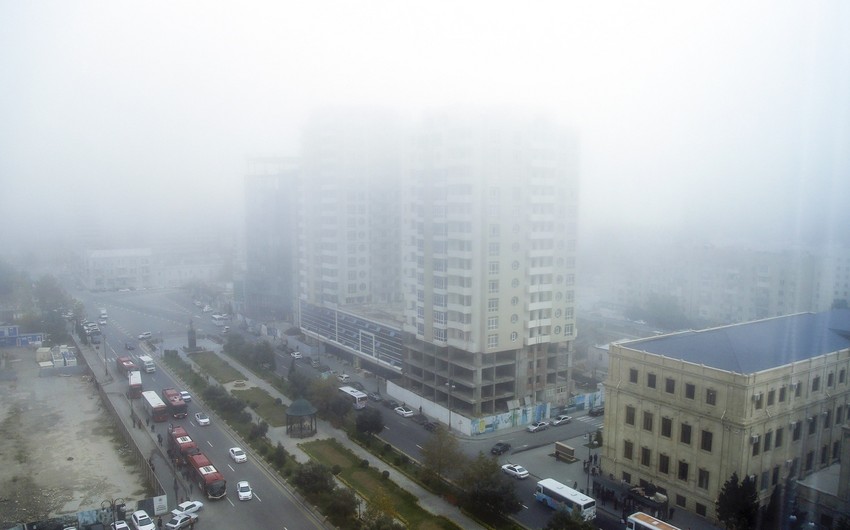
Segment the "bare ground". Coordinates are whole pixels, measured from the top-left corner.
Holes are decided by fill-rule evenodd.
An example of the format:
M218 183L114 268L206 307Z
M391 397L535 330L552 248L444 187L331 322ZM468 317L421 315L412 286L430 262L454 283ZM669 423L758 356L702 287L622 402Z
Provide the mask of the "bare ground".
M29 522L101 507L102 500L120 498L136 500L147 496L141 473L137 470L123 439L103 406L89 378L82 376L39 377L34 352L23 349L4 349L1 354L8 355L5 365L17 374L17 381L0 381L0 475L0 520Z

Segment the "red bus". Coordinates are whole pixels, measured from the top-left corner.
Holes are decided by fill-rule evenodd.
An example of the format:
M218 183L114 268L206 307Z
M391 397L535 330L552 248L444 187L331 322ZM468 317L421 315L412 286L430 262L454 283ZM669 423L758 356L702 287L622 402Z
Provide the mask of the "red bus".
M149 417L155 422L163 422L167 420L168 416L168 408L155 391L143 391L142 396L145 409Z
M172 388L167 388L162 390L162 398L168 406L170 414L176 419L185 418L188 414L188 409L186 404L183 400L179 391Z
M143 391L143 387L141 375L140 371L131 371L128 376L129 386L129 390L128 395L130 399L136 399L141 397Z
M221 473L217 471L207 457L202 453L197 453L186 457L193 480L195 480L206 496L210 499L219 499L226 496L226 481Z
M173 451L177 452L183 461L186 462L189 455L199 453L196 443L189 436L186 430L181 426L175 426L169 430L169 446Z

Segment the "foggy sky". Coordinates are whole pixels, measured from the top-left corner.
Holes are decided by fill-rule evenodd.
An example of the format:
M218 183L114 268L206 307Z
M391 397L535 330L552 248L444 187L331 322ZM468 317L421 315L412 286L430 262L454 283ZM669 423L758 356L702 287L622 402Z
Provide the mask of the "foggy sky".
M231 224L242 211L242 185L248 156L297 154L299 131L312 110L330 106L383 107L413 120L427 110L452 105L510 106L548 112L579 131L581 141L581 230L586 238L605 231L688 232L717 241L759 241L787 245L850 238L850 134L850 33L850 5L845 2L492 2L90 2L86 1L24 2L0 0L0 208L7 231L13 225L28 235L59 231L143 229L199 230L216 222Z

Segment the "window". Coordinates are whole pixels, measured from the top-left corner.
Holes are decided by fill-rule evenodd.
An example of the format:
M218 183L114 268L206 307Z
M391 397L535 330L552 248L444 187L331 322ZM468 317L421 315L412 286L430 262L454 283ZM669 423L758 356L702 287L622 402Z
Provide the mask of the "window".
M683 481L687 481L688 479L689 464L684 461L679 461L677 477L678 479Z
M767 400L767 406L772 406L774 403L775 399L775 395L776 393L774 389L770 389L768 393Z
M695 385L690 383L686 383L685 386L685 397L688 399L695 399Z
M691 441L691 426L683 423L680 427L680 442L690 445Z
M700 503L696 503L695 506L695 512L699 515L703 517L706 517L707 513L707 509L706 505Z
M488 268L489 274L499 274L499 262L497 261L490 261L488 264Z
M783 440L784 429L782 428L777 428L775 434L774 448L778 448L782 446Z
M670 463L669 456L665 454L659 454L659 472L665 474L669 474L669 465Z
M839 384L843 384L845 382L846 376L846 369L842 368L839 373Z
M648 467L650 466L651 456L651 450L647 447L641 447L641 465Z
M770 430L769 432L765 433L764 438L763 450L768 452L771 448L773 434Z
M623 471L621 476L624 483L629 484L631 484L631 474L627 472Z
M829 452L829 448L827 445L823 445L821 449L820 462L821 466L827 464L828 460Z
M808 425L808 434L812 436L815 432L817 428L817 416L813 416L809 418Z
M662 417L661 430L661 435L667 438L672 438L672 418Z
M633 459L633 443L630 441L626 440L625 442L624 440L624 458L631 460Z
M499 280L489 280L488 283L488 292L491 294L495 294L499 292Z
M812 380L811 388L812 392L815 392L819 390L820 386L820 376L815 376Z
M650 412L643 412L643 429L652 432L653 428L653 417L654 415Z
M626 406L626 418L625 420L626 424L634 426L635 424L635 415L636 411L634 407L630 406Z
M831 411L826 411L823 413L824 417L824 429L830 428L831 424Z
M497 347L499 342L498 339L498 335L496 334L490 334L492 335L488 335L487 342L488 348L492 348Z
M712 451L713 433L709 431L703 430L701 437L701 444L700 446L702 450L710 452Z
M779 392L779 401L780 403L785 401L786 397L786 387L782 386L784 387L780 387Z
M496 316L492 316L487 318L487 329L490 330L494 330L498 328L498 317Z
M497 298L493 298L488 300L488 312L498 312L499 308L499 301Z
M637 383L638 381L638 373L637 369L631 368L629 371L629 381L632 383Z
M755 409L761 409L763 404L763 394L760 392L753 395L755 405Z
M665 381L665 390L667 393L671 393L671 394L675 392L675 380L671 378L667 378Z
M840 405L836 407L835 415L835 419L837 425L843 423L844 415L844 407Z
M772 475L771 484L775 486L778 482L780 473L780 469L778 465L773 468Z
M715 390L711 389L707 389L706 392L706 403L709 405L716 405L716 399L717 395Z
M686 497L682 495L678 494L676 496L676 505L680 507L686 507Z
M797 421L793 422L792 422L791 426L792 432L792 440L795 441L799 441L801 437L801 422Z
M761 448L761 444L760 437L756 435L752 439L752 456L756 456L760 454Z
M833 443L832 457L834 461L835 460L839 459L840 455L840 441L835 440Z
M827 377L827 387L832 387L834 384L834 375L833 373L829 373Z
M768 486L769 476L769 472L766 470L761 473L760 485L760 489L762 490L766 490Z
M652 373L648 373L650 374L647 374L647 387L655 389L656 387L656 374Z
M813 466L814 458L814 451L809 451L806 456L805 466L805 470L807 471L811 471Z
M709 472L705 469L700 468L698 471L698 487L707 490L709 487Z
M488 245L488 252L489 256L499 256L499 243L497 242L490 242Z
M798 382L793 385L795 398L796 397L800 397L801 395L802 389L802 385Z

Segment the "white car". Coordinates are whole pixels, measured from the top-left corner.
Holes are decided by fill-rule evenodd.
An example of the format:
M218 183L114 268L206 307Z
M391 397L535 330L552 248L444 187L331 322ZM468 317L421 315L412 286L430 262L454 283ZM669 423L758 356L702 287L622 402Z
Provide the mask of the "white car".
M138 336L138 340L144 340L149 339L152 337L152 333L148 331L142 333Z
M181 399L186 403L188 403L192 401L192 397L188 391L180 391Z
M412 417L414 414L413 410L410 409L404 406L400 406L393 409L398 414L404 417Z
M572 419L572 417L568 415L559 415L552 421L552 425L557 426L570 423Z
M107 320L105 319L100 319L99 321L99 325L105 325L107 324Z
M512 477L519 479L525 479L529 477L529 472L523 467L519 465L511 464L506 464L501 466L502 471Z
M178 504L176 508L171 511L172 515L188 514L197 512L205 505L199 501L185 501L185 502Z
M248 481L239 481L236 487L238 495L238 499L241 501L246 500L251 500L253 496L252 491L250 485Z
M131 517L133 524L137 530L156 530L156 526L154 522L148 515L144 510L138 510L133 513Z
M290 353L290 354L293 359L302 359L302 355L301 352L297 351L294 351Z
M114 522L110 525L110 529L113 530L130 530L129 526L126 522L122 520L119 520Z
M549 423L545 421L539 421L529 425L527 428L528 432L532 433L542 431L549 427Z
M180 530L189 527L193 522L197 522L198 518L198 515L194 513L183 513L178 515L174 515L165 525L165 528L169 530Z
M247 462L247 456L243 450L238 447L234 447L229 449L229 455L234 461L238 463L242 463Z
M195 417L196 421L199 426L206 426L210 425L210 419L208 415L203 412L197 412L196 414L195 412Z

